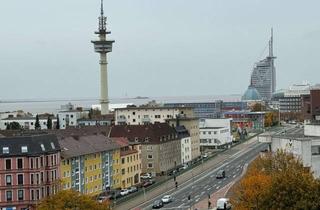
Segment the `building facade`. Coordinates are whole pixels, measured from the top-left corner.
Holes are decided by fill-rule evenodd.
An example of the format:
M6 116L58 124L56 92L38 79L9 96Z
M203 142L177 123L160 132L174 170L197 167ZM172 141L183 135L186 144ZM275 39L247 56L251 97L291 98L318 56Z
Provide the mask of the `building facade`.
M179 115L189 117L193 117L194 115L192 108L186 107L154 107L147 106L143 107L138 107L116 108L115 111L115 125L140 125L152 123L162 123L166 121L168 119L174 119Z
M178 135L178 137L181 141L181 163L184 164L188 164L190 163L192 159L192 155L191 138L188 130L183 126L177 126L179 127L175 127L176 131Z
M202 152L206 149L213 149L222 148L232 144L232 139L233 141L231 126L232 120L230 119L202 119L199 124L200 132L200 147Z
M225 112L224 115L225 118L232 118L232 129L242 128L253 129L263 129L264 127L264 120L265 112L259 112L241 111L228 111L230 112Z
M273 56L273 35L271 30L271 38L269 42L269 55L264 59L256 63L251 74L250 85L258 91L263 100L270 101L272 97L272 93L275 92L276 88L276 70L274 64L274 59L277 58Z
M120 158L120 146L102 134L90 135L74 135L66 136L63 138L59 138L59 143L62 149L61 155L62 159L61 175L63 187L63 189L72 189L91 196L99 194L110 189L115 188L120 185L120 164L121 166ZM118 159L114 158L118 157Z
M191 143L191 159L194 160L200 157L201 156L200 149L200 139L199 124L199 120L198 118L184 117L179 117L176 119L168 119L167 122L173 127L184 126L188 131L190 135Z
M14 122L19 123L22 129L29 130L35 130L35 127L36 117L32 116L25 116L23 117L10 117L0 120L0 130L5 130L7 127L7 125ZM47 124L48 116L39 116L39 121L41 129L47 129ZM57 118L54 117L50 117L52 121L52 126L53 128L57 121Z
M110 133L110 137L123 137L128 139L132 143L141 144L141 171L144 173L163 174L181 164L181 143L176 132L174 128L170 126L166 123L154 123L156 124L138 125L119 125L113 126Z
M0 209L13 209L20 210L35 209L35 205L42 199L46 197L54 194L59 190L60 168L60 147L57 138L53 135L35 135L31 136L24 136L6 137L0 138Z

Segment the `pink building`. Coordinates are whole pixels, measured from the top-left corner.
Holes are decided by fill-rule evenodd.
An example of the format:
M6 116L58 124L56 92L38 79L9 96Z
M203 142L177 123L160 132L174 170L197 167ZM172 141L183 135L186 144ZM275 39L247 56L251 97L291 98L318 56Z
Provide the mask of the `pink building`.
M60 175L59 167L60 165L60 147L57 139L55 135L34 135L28 136L0 137L0 209L5 210L19 210L34 209L35 205L43 198L54 193L58 190Z

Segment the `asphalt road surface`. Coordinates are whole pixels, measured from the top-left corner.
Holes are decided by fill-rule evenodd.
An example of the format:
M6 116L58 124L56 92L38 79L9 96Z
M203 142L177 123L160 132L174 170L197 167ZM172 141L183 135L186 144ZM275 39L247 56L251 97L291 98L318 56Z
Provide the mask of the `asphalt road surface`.
M166 194L171 194L174 200L170 203L166 205L160 209L187 209L191 207L196 203L205 198L208 198L208 196L236 179L240 176L242 172L244 167L248 165L260 152L262 150L266 149L267 145L254 141L249 147L249 148L243 151L240 151L234 154L225 153L226 159L218 166L214 167L208 172L200 174L192 179L180 185L179 184L177 189L169 190ZM152 205L154 201L162 198L164 194L163 194L137 207L143 209L152 209ZM221 169L225 170L226 177L222 179L216 179L216 173ZM189 201L188 199L189 194L191 199Z

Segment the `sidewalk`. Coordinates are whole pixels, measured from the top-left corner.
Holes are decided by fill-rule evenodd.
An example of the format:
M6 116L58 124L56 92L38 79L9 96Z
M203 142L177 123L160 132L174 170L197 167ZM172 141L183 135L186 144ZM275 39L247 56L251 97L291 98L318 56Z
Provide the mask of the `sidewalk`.
M211 208L209 209L214 209L214 208L216 205L218 199L224 197L226 197L225 196L230 188L233 186L234 182L231 182L222 188L218 191L210 195ZM203 210L208 210L208 198L206 198L200 201L196 204L195 203L194 209Z

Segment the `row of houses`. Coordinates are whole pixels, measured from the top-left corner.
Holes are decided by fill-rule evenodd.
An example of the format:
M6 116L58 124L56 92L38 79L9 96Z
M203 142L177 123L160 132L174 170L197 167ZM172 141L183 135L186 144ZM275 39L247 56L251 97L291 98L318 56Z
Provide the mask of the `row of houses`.
M163 175L178 166L192 159L190 134L183 126L173 127L167 123L157 123L145 125L120 125L111 127L103 126L78 128L61 130L53 130L29 132L2 131L0 140L0 208L30 208L43 198L64 189L73 189L85 194L93 196L112 189L127 188L140 183L140 175L147 172L157 175Z

